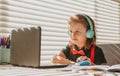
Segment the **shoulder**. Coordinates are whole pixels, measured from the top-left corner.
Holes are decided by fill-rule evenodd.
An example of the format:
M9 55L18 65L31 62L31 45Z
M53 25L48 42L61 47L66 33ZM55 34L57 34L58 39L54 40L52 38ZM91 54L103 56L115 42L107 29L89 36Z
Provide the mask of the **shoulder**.
M70 49L69 45L66 45L62 50L62 51L66 51L70 50Z
M102 50L102 48L96 45L95 44L96 50Z
M96 45L95 46L95 51L98 52L103 52L102 48Z
M70 49L69 45L67 45L62 49L61 53L62 51L66 57L69 57L70 53Z

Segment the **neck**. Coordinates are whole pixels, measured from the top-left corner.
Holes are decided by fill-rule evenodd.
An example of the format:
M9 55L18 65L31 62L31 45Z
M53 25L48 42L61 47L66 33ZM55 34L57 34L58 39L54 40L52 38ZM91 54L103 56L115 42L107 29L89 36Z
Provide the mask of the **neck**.
M84 47L86 45L84 44L77 44L77 47L80 49Z

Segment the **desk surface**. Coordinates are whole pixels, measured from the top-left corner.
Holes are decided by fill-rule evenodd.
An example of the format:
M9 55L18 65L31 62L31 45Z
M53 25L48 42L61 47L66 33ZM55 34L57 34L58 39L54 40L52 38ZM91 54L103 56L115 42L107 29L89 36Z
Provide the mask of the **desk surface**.
M9 65L0 65L0 76L120 76L120 73L116 75L112 73L107 73L109 72L104 73L103 71L96 71L90 70L92 71L88 70L90 71L82 71L78 70L80 71L75 70L69 71L65 71L59 70L62 68L57 68L43 69L30 68L24 67L20 67Z

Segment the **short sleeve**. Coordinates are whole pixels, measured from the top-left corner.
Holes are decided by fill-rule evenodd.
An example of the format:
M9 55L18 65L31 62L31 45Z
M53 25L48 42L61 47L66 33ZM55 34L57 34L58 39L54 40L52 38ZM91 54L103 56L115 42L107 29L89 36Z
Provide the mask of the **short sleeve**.
M68 60L70 55L70 50L69 52L70 49L68 44L66 47L62 49L62 51L65 55Z

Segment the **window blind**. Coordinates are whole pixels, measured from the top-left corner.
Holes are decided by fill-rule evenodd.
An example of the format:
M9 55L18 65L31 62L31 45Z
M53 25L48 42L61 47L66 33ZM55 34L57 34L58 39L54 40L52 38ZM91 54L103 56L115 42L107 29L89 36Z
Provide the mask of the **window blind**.
M106 0L102 1L100 0L96 0L96 23L97 27L96 25L97 29L97 43L110 44L120 43L120 11L119 13L120 9L119 9L120 7L119 5L120 3L110 0Z
M83 13L87 14L93 18L95 20L97 29L97 43L116 43L120 42L120 18L119 13L120 15L119 8L120 7L118 4L120 3L110 0L106 0L102 1L98 0L1 0L0 3L1 3L0 10L1 10L0 13L1 14L0 19L0 36L4 36L3 35L7 36L11 34L11 30L18 28L31 27L37 26L41 26L42 30L42 47L41 45L42 55L41 60L42 60L41 64L51 64L51 60L50 62L52 56L57 53L68 44L69 39L67 31L68 27L67 26L67 21L69 17L76 14L77 13Z

